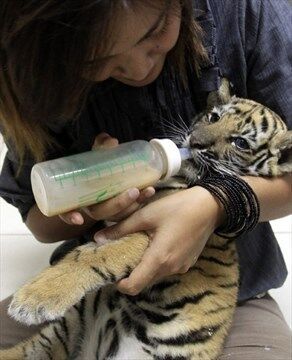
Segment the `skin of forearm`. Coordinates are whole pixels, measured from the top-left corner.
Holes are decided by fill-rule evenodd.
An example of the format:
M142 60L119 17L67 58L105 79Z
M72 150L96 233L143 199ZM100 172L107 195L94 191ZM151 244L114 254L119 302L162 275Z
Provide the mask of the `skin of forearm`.
M242 177L251 187L257 196L259 201L260 207L260 217L259 221L262 222L268 221L283 217L292 214L292 175L288 174L283 176L274 178L252 177Z
M29 229L37 240L44 243L53 243L58 241L70 239L82 235L94 225L96 221L83 214L84 220L84 225L71 225L67 224L57 216L48 217L42 214L36 204L29 211L25 224Z

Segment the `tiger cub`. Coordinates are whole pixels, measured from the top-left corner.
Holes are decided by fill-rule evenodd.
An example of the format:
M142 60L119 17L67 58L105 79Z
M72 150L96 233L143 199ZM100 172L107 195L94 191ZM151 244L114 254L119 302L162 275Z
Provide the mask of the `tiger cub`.
M127 276L139 262L150 242L146 233L136 233L99 247L92 242L75 249L57 264L48 268L16 292L8 312L16 319L29 325L50 321L37 335L13 348L0 352L1 359L57 360L70 359L88 360L97 359L109 359L138 360L155 359L206 360L217 359L221 351L231 323L237 300L239 273L235 242L212 234L195 265L187 273L171 276L157 283L136 296L128 296L118 292L114 283ZM193 158L184 162L181 174L185 180L181 185L176 181L172 183L176 191L203 175L210 169L231 174L248 175L278 176L292 171L292 131L288 131L282 120L269 109L253 101L229 96L227 83L224 79L218 92L209 94L207 112L196 117L183 142L191 151Z

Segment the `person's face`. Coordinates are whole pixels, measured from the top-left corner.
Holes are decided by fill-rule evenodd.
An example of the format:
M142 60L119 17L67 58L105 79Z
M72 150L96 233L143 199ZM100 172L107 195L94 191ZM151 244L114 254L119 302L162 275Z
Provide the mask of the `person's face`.
M181 20L179 11L173 11L173 7L165 6L164 1L161 6L149 6L138 5L134 10L125 8L120 11L114 23L114 28L110 40L113 44L109 52L105 57L100 56L98 62L98 71L92 80L100 82L110 78L112 78L127 85L138 87L147 85L154 81L159 75L163 67L167 54L175 45L178 39Z

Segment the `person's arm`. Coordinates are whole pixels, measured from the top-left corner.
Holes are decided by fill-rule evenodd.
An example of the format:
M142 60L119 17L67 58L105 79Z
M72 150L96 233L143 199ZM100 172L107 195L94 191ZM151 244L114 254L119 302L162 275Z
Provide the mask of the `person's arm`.
M292 214L292 174L287 174L287 175L271 179L259 177L253 177L251 176L242 178L251 186L258 198L260 205L260 217L259 221L264 222L272 220L286 216Z
M96 220L94 220L88 216L84 215L84 223L81 225L70 225L66 223L58 216L48 217L42 214L36 205L31 207L28 213L25 224L32 233L37 240L44 243L51 243L72 238L77 237L81 235L91 228L96 222Z

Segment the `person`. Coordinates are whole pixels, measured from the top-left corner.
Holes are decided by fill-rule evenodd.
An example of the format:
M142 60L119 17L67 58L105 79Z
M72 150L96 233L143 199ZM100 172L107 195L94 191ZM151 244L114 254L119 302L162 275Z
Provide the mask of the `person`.
M2 0L0 6L0 126L8 148L0 178L0 195L7 201L18 208L24 222L38 240L45 243L66 240L64 247L53 256L52 262L56 262L69 249L94 238L99 242L143 230L151 234L152 241L141 262L128 277L119 282L118 289L124 293L135 295L148 285L168 275L187 271L202 250L207 239L224 220L224 211L213 195L198 185L140 208L140 204L155 193L152 187L140 191L134 188L100 204L49 218L42 215L35 203L29 178L30 170L35 162L90 150L92 145L113 146L120 142L157 137L169 137L174 129L180 126L181 118L188 126L195 114L204 109L208 92L218 89L222 76L229 78L236 96L253 99L270 107L291 127L291 92L292 88L291 65L291 8L287 1L255 0L134 0L83 0L55 2L51 0L25 3L14 0ZM236 239L240 265L240 289L237 309L231 331L220 359L290 359L290 332L276 303L268 294L269 289L282 286L287 274L282 255L268 221L292 213L291 175L272 179L244 177L257 196L261 209L259 223L253 231ZM1 346L13 345L38 329L21 327L6 316L7 299L1 305L2 315ZM115 226L106 230L101 229L100 220L118 221Z

